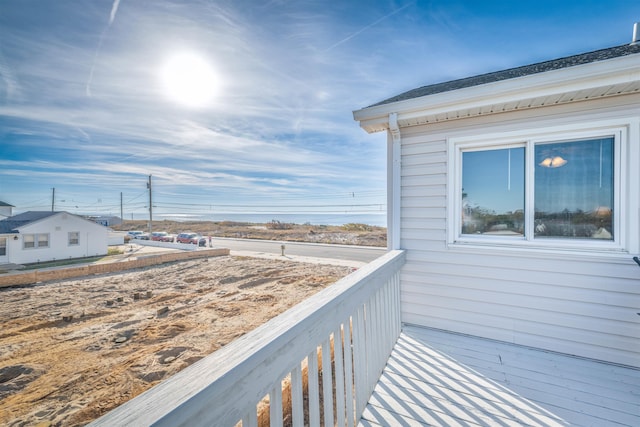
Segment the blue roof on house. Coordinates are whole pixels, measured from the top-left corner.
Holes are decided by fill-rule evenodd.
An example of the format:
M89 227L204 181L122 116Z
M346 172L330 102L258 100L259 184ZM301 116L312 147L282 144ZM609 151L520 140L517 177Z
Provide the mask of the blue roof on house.
M29 211L21 214L15 215L2 220L0 220L0 233L17 233L16 229L32 222L49 217L50 216L58 214L60 212L44 211Z
M0 207L16 207L12 205L2 201L0 201Z

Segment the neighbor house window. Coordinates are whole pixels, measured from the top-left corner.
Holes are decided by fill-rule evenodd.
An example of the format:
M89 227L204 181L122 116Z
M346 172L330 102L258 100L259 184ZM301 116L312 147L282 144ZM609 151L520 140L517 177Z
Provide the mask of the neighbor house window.
M3 237L0 237L0 256L6 256L7 251L6 253L7 238Z
M28 248L34 248L35 246L35 235L33 234L26 234L24 235L23 236L23 248L27 249Z
M80 233L76 231L77 232L69 232L68 235L68 245L70 246L79 245L79 239Z
M620 221L618 184L621 173L620 150L621 130L602 134L585 132L585 136L558 135L554 138L536 138L509 141L453 142L454 150L453 167L456 217L451 220L455 225L455 234L451 237L452 242L471 243L577 246L619 245Z
M49 246L49 233L40 233L36 234L23 234L23 248L27 249L32 248L40 248Z

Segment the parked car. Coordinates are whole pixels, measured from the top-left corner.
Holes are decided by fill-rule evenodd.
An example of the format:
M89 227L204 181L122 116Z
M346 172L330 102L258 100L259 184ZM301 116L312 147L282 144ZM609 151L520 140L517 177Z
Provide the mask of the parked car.
M191 238L197 235L196 233L192 233L187 232L183 233L179 233L176 238L176 242L181 243L191 243Z
M127 242L133 239L142 240L149 240L149 234L142 231L136 230L131 230L133 231L128 231L124 238L125 242Z
M207 239L204 237L196 233L192 233L186 232L188 233L179 233L175 240L179 243L183 243L196 244L199 246L207 246Z
M167 234L167 235L163 237L162 241L165 242L174 242L175 240L175 235L171 234Z
M168 242L173 242L174 236L166 232L152 232L151 235L151 240L155 241Z

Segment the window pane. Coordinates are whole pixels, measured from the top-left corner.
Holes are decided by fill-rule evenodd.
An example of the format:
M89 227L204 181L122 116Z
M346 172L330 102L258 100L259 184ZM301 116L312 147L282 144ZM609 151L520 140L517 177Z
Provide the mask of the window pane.
M515 148L462 152L462 234L482 234L489 235L522 236L524 232L524 186L525 150L523 146Z
M38 247L48 247L49 234L38 234Z
M32 234L27 234L23 235L23 247L26 248L32 248L35 246L34 241L35 243L34 235Z
M78 245L79 243L79 232L69 232L69 240L68 244L71 245Z
M535 145L535 237L556 237L614 240L612 218L614 202L613 190L614 186L614 137L598 139Z
M0 256L5 256L6 254L6 250L7 238L1 237L0 238Z

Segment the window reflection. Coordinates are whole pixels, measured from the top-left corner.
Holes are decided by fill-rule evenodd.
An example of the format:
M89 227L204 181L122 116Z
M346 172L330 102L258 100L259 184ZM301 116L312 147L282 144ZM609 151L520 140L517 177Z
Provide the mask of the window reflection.
M597 139L547 144L539 144L535 146L535 222L534 231L536 237L589 238L594 239L614 240L612 215L613 203L614 137ZM559 162L554 168L552 159L561 157L565 163Z
M524 232L524 211L525 153L524 146L512 148L462 152L462 234L476 234L510 236L522 236Z

